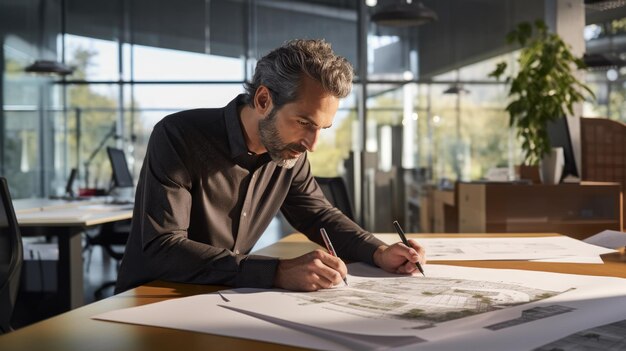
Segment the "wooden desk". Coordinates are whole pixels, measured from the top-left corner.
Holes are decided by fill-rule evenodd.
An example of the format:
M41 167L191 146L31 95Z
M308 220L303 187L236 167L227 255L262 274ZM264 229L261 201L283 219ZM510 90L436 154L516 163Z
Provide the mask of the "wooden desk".
M57 238L59 251L59 259L57 269L57 281L60 310L65 311L84 305L82 244L81 235L87 229L94 226L128 219L132 218L132 205L107 205L102 200L86 201L71 201L40 199L26 199L13 201L22 236L52 236Z
M89 317L108 311L147 304L169 299L211 292L225 288L221 286L210 286L168 283L156 281L146 285L29 326L0 337L0 347L3 351L16 350L36 350L40 349L70 351L87 349L91 351L106 350L187 350L299 350L288 346L213 335L153 327L93 320ZM583 264L512 261L441 261L436 263L474 267L521 269L565 273L573 273L626 278L626 253L602 256L606 264ZM307 241L302 234L293 234L274 244L255 253L273 255L285 258L294 257L320 246ZM491 234L485 235L475 234L467 235L463 234L443 235L429 235L430 237L515 237L544 236L552 234ZM420 238L428 235L410 235L410 237Z

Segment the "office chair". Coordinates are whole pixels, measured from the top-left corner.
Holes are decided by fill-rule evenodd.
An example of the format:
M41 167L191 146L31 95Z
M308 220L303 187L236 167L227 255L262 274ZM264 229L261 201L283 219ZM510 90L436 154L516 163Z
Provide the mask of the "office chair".
M87 235L87 247L89 248L88 269L90 264L92 252L95 245L101 246L109 256L117 261L118 267L124 253L123 248L128 240L130 229L130 220L120 222L115 222L101 226L97 235L93 236ZM112 186L110 191L116 188L132 188L134 184L131 173L128 166L125 155L123 150L110 147L107 147L107 152L111 164L112 174ZM104 290L115 285L115 281L110 281L105 283L96 290L94 295L97 300L102 299ZM128 203L125 201L120 201L118 200L113 203ZM114 247L122 246L121 250Z
M97 234L93 236L86 235L86 249L89 250L87 262L87 271L91 263L91 257L94 246L100 246L109 256L115 260L118 267L124 254L124 248L128 240L130 229L130 220L104 224L99 229ZM94 299L99 300L105 296L103 294L106 289L114 286L116 281L109 281L102 284L94 293Z
M15 305L19 287L21 270L23 262L23 247L20 233L7 183L5 178L0 177L0 333L7 333L11 331L10 322Z
M341 211L349 218L354 221L354 217L350 198L349 197L345 183L341 177L315 177L315 179L319 185L322 191L330 203Z

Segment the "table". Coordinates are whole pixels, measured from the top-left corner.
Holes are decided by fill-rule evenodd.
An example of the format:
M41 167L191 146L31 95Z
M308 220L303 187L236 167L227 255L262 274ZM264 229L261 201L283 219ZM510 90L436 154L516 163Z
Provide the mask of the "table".
M59 259L57 269L57 281L60 310L64 312L84 305L82 244L81 235L88 228L103 224L130 219L132 215L132 205L116 205L108 204L103 200L89 200L73 201L42 199L22 199L13 201L22 236L44 236L57 238L59 251Z
M148 350L152 351L167 350L299 350L299 348L276 344L205 334L146 326L91 320L91 316L113 310L147 304L174 298L189 296L217 291L227 287L169 283L157 281L108 298L32 325L0 337L0 347L3 351L14 350L38 350L44 345L46 350L60 350L67 351L88 349L92 351L105 350ZM563 273L573 273L603 276L612 276L626 278L626 252L603 255L604 264L549 263L518 261L440 261L436 263L464 266L492 268L523 269ZM302 234L293 234L276 243L254 253L277 256L285 258L294 257L320 247L308 241ZM555 235L557 234L508 234L434 234L427 237L521 237ZM408 235L415 239L426 235Z

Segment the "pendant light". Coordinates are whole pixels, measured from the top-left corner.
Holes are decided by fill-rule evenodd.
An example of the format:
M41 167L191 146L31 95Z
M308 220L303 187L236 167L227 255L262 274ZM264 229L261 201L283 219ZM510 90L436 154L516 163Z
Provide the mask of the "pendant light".
M465 89L462 84L457 83L449 86L443 93L446 94L469 94L469 90Z
M426 7L420 2L414 2L411 0L400 0L399 2L389 5L383 6L370 17L371 21L379 25L386 26L404 27L417 26L438 20L437 14L432 10Z
M74 69L64 63L53 60L49 60L39 59L24 69L26 72L45 75L57 75L64 76L73 73ZM45 13L46 11L45 6L46 0L39 0L38 12L40 26L38 48L41 56L41 51L44 45L45 19ZM65 32L65 1L61 0L61 31L63 35Z

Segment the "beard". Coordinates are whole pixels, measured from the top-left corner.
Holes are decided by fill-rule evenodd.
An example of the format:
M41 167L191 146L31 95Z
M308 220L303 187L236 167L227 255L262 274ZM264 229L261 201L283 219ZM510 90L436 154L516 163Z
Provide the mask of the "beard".
M294 167L299 157L292 157L291 153L304 153L307 149L300 144L290 143L284 143L280 137L276 124L276 110L274 107L267 117L259 121L259 130L260 140L268 152L272 160L280 167L290 169Z

